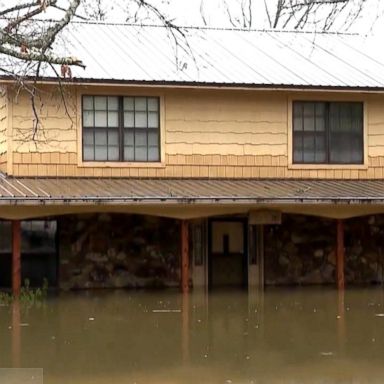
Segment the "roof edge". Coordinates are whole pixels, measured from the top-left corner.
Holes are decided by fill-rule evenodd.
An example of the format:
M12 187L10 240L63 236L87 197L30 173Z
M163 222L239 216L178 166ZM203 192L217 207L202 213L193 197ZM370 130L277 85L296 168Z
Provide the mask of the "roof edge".
M184 88L217 89L240 90L294 91L320 91L343 92L349 92L384 93L384 87L377 87L341 86L319 85L267 84L233 83L197 82L171 81L120 80L118 79L87 79L83 78L63 79L55 77L46 77L36 80L31 77L30 83L45 85L43 84L72 85L76 86L83 85L93 85L98 86L102 85L109 86L120 86L147 87L168 88ZM0 82L7 83L15 83L14 77L8 76L0 76Z

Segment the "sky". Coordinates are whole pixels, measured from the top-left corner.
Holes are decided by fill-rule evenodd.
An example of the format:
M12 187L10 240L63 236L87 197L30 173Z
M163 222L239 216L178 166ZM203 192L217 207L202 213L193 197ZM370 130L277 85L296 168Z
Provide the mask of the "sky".
M215 27L232 27L233 24L241 26L242 24L241 5L242 1L246 5L249 0L146 0L150 3L157 7L172 19L179 25L188 26L192 25L203 26L205 21L208 26ZM359 17L355 20L347 30L350 32L356 32L365 34L374 32L376 34L384 32L384 0L350 0L351 7L357 8L359 2L364 1L363 10ZM117 0L109 1L105 0L103 6L107 13L107 19L113 21L124 22L129 13L134 14L135 8L132 7L132 1L128 0ZM253 0L252 13L252 27L256 29L263 29L269 27L268 19L265 10L265 2L269 8L272 19L277 0ZM345 31L352 20L349 11L352 8L348 8L338 17L339 23L334 24L334 30L339 31ZM143 12L139 20L146 22L151 22L151 18L147 18ZM318 14L317 19L324 19L324 15ZM294 24L290 23L287 27L291 29ZM309 28L314 28L313 24L309 23ZM88 0L92 3L93 0Z

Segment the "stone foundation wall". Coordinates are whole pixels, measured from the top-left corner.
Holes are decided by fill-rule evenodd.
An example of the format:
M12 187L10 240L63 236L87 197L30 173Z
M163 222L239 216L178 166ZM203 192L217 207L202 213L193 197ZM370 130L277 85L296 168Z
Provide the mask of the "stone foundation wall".
M361 284L380 283L384 281L384 215L374 215L347 220L345 223L345 250L346 254L345 273L346 282L350 284Z
M92 215L65 216L59 219L58 226L59 253L60 261L59 276L60 288L68 289L128 287L132 288L155 287L166 287L179 285L180 235L179 222L175 220L135 215L103 214L91 214Z
M335 236L336 226L334 221L310 216L292 215L283 215L282 225L265 226L265 238L264 242L265 258L265 281L266 285L325 284L335 282Z
M282 225L266 226L265 231L265 281L267 285L327 284L335 282L336 260L335 256L336 238L336 221L316 217L296 215L284 215ZM384 215L376 215L344 220L345 240L345 278L347 285L380 283L384 281Z

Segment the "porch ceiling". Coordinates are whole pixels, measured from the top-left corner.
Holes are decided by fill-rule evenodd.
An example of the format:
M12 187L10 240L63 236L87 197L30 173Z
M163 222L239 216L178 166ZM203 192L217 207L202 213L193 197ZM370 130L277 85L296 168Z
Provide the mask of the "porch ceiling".
M384 180L307 180L285 179L143 179L121 178L110 179L98 178L15 178L3 176L0 179L0 205L24 204L28 205L57 204L94 204L98 203L111 204L179 203L217 204L234 203L282 203L286 204L295 203L316 204L314 203L380 204L384 203Z

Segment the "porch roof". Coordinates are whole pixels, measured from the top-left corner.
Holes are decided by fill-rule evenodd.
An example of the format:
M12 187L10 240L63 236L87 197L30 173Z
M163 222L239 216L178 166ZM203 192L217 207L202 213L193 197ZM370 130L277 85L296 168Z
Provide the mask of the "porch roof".
M384 203L384 180L346 180L248 179L175 179L93 178L15 178L2 175L0 179L0 205L83 204L134 204L157 203L175 203L183 204L197 203L201 204L234 203L256 204L261 203L303 203L307 204L320 203L344 203L351 204L368 203L379 204Z

